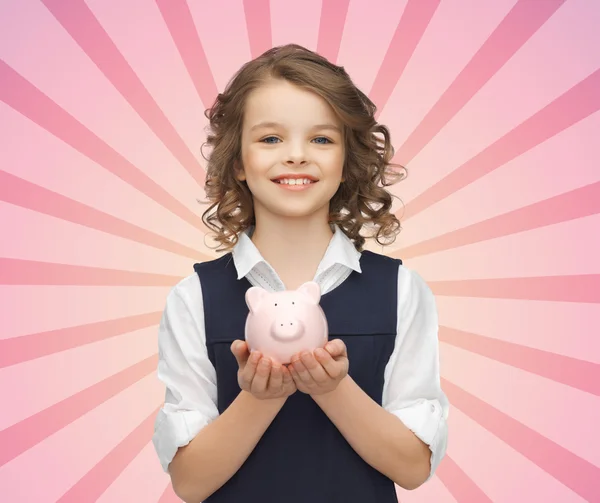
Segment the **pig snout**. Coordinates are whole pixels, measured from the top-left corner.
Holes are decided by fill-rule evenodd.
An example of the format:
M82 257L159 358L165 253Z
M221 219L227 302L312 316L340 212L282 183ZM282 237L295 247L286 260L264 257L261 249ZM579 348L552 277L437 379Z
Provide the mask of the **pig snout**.
M291 341L302 337L304 330L303 323L295 317L288 316L284 317L279 317L275 319L271 330L272 337L281 341Z

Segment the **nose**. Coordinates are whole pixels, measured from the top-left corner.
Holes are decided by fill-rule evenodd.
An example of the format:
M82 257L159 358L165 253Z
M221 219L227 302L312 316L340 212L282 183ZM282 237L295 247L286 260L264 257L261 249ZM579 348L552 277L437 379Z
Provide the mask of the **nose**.
M302 159L303 160L298 160L289 158L286 162L286 164L291 166L295 165L302 166L306 164L307 162L306 160Z
M282 318L275 319L271 329L271 336L275 339L284 342L288 342L302 337L304 330L304 326L300 320L290 317Z
M306 156L306 152L304 146L298 141L294 142L289 142L289 149L287 153L287 157L286 164L291 165L295 164L302 165L306 164L307 161Z

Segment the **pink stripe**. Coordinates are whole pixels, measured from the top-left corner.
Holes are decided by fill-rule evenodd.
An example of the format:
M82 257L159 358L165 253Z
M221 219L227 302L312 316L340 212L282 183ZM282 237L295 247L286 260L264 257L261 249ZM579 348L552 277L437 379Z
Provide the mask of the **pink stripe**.
M597 70L531 117L519 125L407 204L401 213L405 221L459 190L465 187L499 167L594 113L600 109L600 70Z
M196 181L200 187L204 187L205 172L176 130L141 81L84 1L41 0L53 15L133 108Z
M409 163L431 140L466 104L544 24L566 0L549 0L542 2L533 2L529 0L519 0L478 51L423 119L399 149L394 162Z
M269 0L244 0L243 4L247 27L251 57L255 58L272 47L272 39L271 22L270 5Z
M439 336L441 341L500 362L579 389L586 392L600 396L600 365L598 364L511 343L447 327L441 326Z
M101 268L52 263L6 258L0 258L0 285L88 285L99 286L172 286L182 279L181 277L158 274L106 269Z
M173 489L172 484L170 481L165 490L161 496L158 502L159 503L181 503L181 499L177 497Z
M455 248L479 242L560 223L600 213L600 181L530 205L468 226L415 244L395 252L394 256L406 259Z
M206 256L199 254L198 251L113 216L40 186L0 170L0 200L22 207L101 231L133 241L197 260L206 260Z
M598 501L598 480L600 480L600 469L512 418L455 385L446 379L442 379L443 388L448 397L451 404L466 414L493 434L575 492L588 501Z
M431 20L441 0L408 0L407 4L385 55L380 69L375 79L369 95L378 108L377 116L381 113L393 91L405 68Z
M137 330L156 325L160 322L162 312L153 312L144 314L76 326L0 340L0 368L18 364L38 358L103 340Z
M96 501L138 455L147 444L152 435L155 418L160 407L154 411L119 444L87 473L59 499L57 503L79 503L83 501Z
M349 0L323 0L320 21L317 48L317 52L326 58L332 63L336 63L338 56L349 5Z
M458 502L478 503L492 503L492 500L476 484L449 456L445 456L444 460L440 464L436 472L437 475L452 495Z
M600 274L590 274L588 275L558 276L507 278L479 279L447 281L432 281L428 283L435 295L466 297L478 297L548 301L586 303L600 303Z
M188 5L185 0L155 0L159 9L193 83L200 98L206 108L210 107L216 98L218 92L216 84Z
M55 103L3 61L0 59L0 99L23 115L130 185L187 222L199 229L207 229L201 219L125 158Z
M156 370L158 362L158 355L154 355L46 409L10 427L0 431L0 467L87 413Z

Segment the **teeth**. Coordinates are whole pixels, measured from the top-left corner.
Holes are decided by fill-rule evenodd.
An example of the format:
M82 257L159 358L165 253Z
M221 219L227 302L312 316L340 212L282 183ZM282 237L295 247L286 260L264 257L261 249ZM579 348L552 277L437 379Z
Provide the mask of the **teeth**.
M283 184L296 185L307 184L312 183L311 180L307 179L280 179L279 178L278 183Z

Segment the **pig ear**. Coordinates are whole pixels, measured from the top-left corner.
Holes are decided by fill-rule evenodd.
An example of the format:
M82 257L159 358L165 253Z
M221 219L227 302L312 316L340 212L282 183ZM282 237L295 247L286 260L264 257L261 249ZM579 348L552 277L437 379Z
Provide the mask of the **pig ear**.
M301 286L297 288L297 291L301 292L308 296L312 303L317 304L319 303L321 295L321 291L319 286L315 281L311 281L302 284Z
M248 307L251 312L255 312L258 308L259 305L262 300L268 293L263 288L252 286L246 292L245 297L246 303Z

